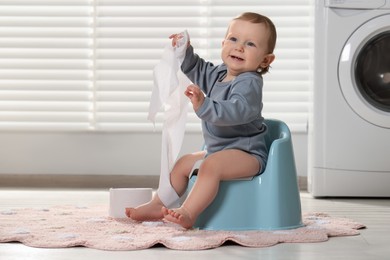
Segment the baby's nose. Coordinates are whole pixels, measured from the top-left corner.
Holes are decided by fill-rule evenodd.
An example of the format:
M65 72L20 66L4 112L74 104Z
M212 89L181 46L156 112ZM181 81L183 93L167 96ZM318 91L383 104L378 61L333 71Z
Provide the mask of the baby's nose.
M244 49L244 44L243 44L239 42L238 41L235 45L235 49L238 51L243 51Z

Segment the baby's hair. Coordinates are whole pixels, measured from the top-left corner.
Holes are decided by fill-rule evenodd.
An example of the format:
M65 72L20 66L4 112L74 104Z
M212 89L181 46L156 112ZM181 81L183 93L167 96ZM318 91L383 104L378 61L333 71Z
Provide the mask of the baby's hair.
M233 19L234 20L240 20L247 21L253 23L259 24L263 23L265 25L269 32L268 46L268 53L271 54L273 53L276 44L277 34L276 29L274 24L268 17L261 15L257 13L249 12L245 12L238 16ZM267 68L262 68L260 74L264 74L268 72L269 70L269 66L265 67Z

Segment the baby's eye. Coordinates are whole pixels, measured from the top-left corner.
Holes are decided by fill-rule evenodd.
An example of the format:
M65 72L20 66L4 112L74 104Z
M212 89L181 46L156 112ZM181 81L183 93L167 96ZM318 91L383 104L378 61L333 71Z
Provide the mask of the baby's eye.
M233 42L236 42L237 40L238 39L234 37L230 37L229 40Z
M250 47L256 47L256 45L252 42L247 42L247 45Z

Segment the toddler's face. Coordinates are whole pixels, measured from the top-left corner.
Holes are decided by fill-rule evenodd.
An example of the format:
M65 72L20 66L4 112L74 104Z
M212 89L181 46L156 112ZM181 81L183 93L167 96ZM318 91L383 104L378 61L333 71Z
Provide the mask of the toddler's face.
M264 24L255 24L247 21L239 20L233 20L230 24L228 31L222 45L222 54L221 52L222 59L228 68L228 72L233 76L237 76L241 73L251 71L256 71L260 68L265 68L273 61L274 55L268 53L268 45L269 32Z

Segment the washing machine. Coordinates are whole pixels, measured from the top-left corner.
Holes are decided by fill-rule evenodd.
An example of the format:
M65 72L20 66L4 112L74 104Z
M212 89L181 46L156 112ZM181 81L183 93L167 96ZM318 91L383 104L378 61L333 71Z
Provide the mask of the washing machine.
M313 98L310 112L308 128L309 147L308 172L308 188L311 194L316 197L338 196L345 197L390 197L390 0L316 0L315 9L315 26Z

